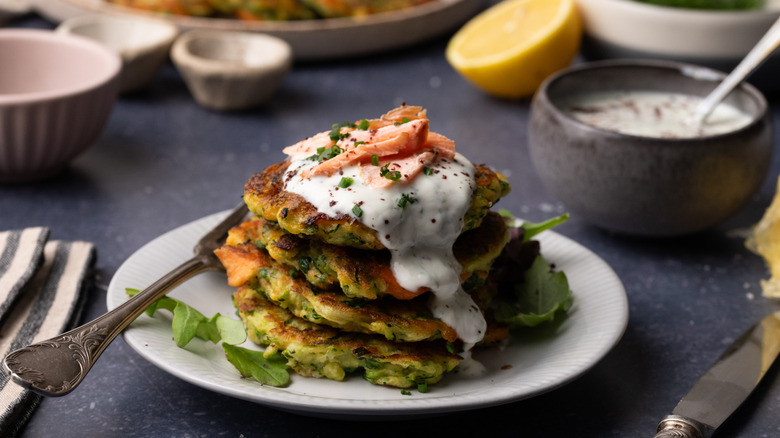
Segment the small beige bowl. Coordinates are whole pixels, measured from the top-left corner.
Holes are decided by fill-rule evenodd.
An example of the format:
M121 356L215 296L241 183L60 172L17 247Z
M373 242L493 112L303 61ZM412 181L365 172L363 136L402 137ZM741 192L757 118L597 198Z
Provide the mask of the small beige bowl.
M59 34L49 31L25 29L0 29L0 120L0 182L29 181L51 176L63 169L69 162L93 143L102 131L118 94L121 60L115 53L95 42L82 37Z
M121 57L123 66L120 80L122 93L137 91L149 85L167 60L171 46L179 32L175 25L166 20L135 17L125 17L101 15L86 15L69 19L61 23L56 30L58 32L79 35L97 41L118 53Z
M759 91L748 84L739 85L724 102L746 113L750 120L746 126L719 134L682 138L653 137L620 133L581 122L566 111L566 102L581 93L636 91L662 92L705 97L725 75L718 72L694 65L651 60L616 60L580 64L558 72L545 80L532 102L529 129L529 150L532 162L544 185L571 213L600 227L621 233L645 236L676 236L698 232L718 224L736 213L760 187L767 174L773 150L773 129L767 101Z
M192 30L181 35L174 43L171 53L171 57L196 101L204 107L217 110L239 110L258 106L267 101L280 84L292 65L292 52L289 45L281 39L264 34L202 30Z

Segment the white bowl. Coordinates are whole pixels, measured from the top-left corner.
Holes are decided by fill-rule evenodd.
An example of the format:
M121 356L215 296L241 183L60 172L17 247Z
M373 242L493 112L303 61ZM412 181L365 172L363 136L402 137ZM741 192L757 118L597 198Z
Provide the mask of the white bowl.
M121 76L121 92L130 92L139 90L149 85L167 60L171 46L179 32L177 27L167 20L157 19L100 15L86 15L66 20L57 27L57 32L79 35L97 41L120 54L123 64Z
M194 30L182 34L174 43L171 53L172 60L183 77L188 88L197 102L205 107L217 110L239 110L258 106L267 101L282 81L292 64L292 52L289 45L281 39L264 34L237 32L228 32L205 30Z
M29 181L51 176L63 169L71 160L90 146L100 134L108 118L118 93L121 61L115 53L95 42L82 37L58 34L52 31L24 29L0 29L0 126L0 182Z
M690 9L654 5L631 0L576 0L583 19L585 34L583 45L583 55L588 59L641 58L662 59L697 64L723 71L730 71L752 48L780 15L780 0L769 0L762 10L712 10ZM773 55L750 79L763 90L770 91L780 86L775 79L780 69L780 59Z

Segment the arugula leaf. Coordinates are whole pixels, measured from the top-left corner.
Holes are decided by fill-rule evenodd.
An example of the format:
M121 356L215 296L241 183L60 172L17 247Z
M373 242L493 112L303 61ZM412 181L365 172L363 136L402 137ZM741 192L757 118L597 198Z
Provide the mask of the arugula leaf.
M195 337L215 343L242 344L246 339L246 334L242 322L222 315L218 313L209 319L192 307L181 301L165 296L157 300L144 311L151 317L159 309L164 309L173 313L172 331L176 345L183 348ZM138 293L139 289L126 288L126 293L132 297Z
M286 386L290 380L286 360L282 355L277 353L266 358L262 352L247 349L237 346L245 341L247 336L242 321L222 316L217 312L210 320L197 310L183 302L169 297L165 296L157 300L145 310L152 317L157 309L164 309L173 313L172 329L176 345L183 348L195 337L218 344L221 340L228 361L236 367L242 376L253 378L263 384L273 386ZM126 288L126 293L131 297L139 293L138 289Z
M569 213L565 213L559 216L554 217L539 223L523 222L520 226L524 231L524 236L523 240L527 241L542 232L558 225L568 220L570 216Z
M551 218L539 223L518 220L512 213L503 209L498 212L503 217L508 219L508 224L512 227L520 228L524 231L523 236L523 242L528 241L535 236L562 223L567 221L570 217L570 213L565 213L556 217Z
M198 327L206 321L206 317L192 307L181 302L177 302L173 312L173 319L172 326L174 341L178 347L185 347L197 333L203 340L207 340L217 343L219 339L215 341L209 334L207 328L199 332Z
M563 272L553 272L548 264L541 256L537 256L532 265L525 273L522 281L514 286L514 298L511 303L505 300L498 301L495 314L496 319L513 327L533 327L545 321L553 321L557 311L567 311L572 303L572 292L569 287L568 280Z
M216 327L222 340L223 344L238 345L246 341L247 335L242 321L216 314L213 318Z
M290 381L290 377L285 358L281 354L277 353L266 357L263 352L252 350L223 343L223 348L226 354L227 359L235 366L243 377L252 378L263 384L276 387L280 387L288 385Z

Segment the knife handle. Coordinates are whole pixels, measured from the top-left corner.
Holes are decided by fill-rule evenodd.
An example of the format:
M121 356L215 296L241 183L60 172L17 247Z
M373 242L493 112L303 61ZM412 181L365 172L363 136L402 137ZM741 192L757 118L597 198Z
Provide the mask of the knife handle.
M703 438L706 426L696 421L677 415L667 415L658 425L657 432L654 438Z

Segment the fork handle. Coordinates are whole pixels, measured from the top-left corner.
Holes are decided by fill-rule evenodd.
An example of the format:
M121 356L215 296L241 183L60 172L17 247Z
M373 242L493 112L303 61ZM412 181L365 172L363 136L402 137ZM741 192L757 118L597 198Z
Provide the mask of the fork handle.
M126 327L151 304L171 289L187 279L201 272L215 268L206 256L196 256L182 264L116 308L81 326L48 340L41 341L14 351L7 355L3 363L4 369L15 382L39 394L46 396L60 396L68 394L81 382L100 355L113 340Z

